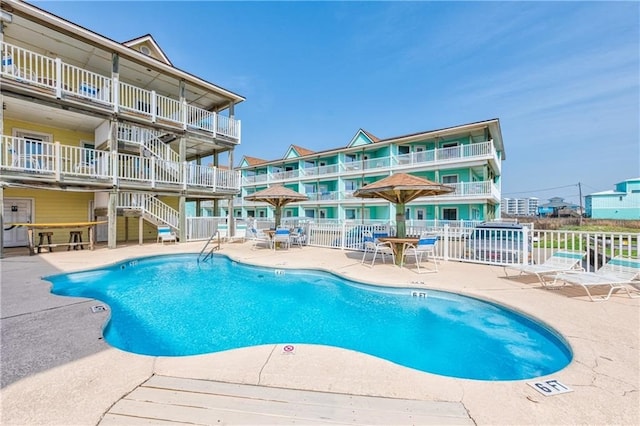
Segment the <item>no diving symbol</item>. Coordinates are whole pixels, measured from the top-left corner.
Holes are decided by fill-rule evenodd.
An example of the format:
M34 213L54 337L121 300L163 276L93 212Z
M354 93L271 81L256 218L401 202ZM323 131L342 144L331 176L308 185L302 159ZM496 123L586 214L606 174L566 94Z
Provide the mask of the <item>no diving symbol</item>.
M294 354L295 352L295 347L292 345L285 345L283 348L283 354Z

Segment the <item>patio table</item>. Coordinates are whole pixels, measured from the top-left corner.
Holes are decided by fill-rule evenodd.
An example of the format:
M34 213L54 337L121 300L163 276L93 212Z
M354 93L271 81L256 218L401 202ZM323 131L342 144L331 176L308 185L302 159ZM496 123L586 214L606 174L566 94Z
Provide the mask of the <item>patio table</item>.
M402 265L404 254L404 244L407 243L416 245L420 239L416 237L379 237L377 241L384 242L390 242L395 255L396 265Z

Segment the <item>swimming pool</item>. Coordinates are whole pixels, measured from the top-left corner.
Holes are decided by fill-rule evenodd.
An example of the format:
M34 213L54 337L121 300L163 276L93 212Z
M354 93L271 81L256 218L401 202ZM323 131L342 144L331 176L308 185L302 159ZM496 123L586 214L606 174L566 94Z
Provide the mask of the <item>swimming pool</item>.
M560 335L537 321L498 305L453 293L422 289L380 287L347 280L323 271L279 269L251 266L236 262L217 254L209 262L197 264L195 254L139 258L97 269L45 277L51 284L53 294L94 298L109 305L112 314L104 330L105 340L114 347L140 354L160 356L179 356L209 353L264 344L321 344L354 350L422 371L448 376L484 380L509 380L526 379L550 374L563 368L571 361L572 352Z

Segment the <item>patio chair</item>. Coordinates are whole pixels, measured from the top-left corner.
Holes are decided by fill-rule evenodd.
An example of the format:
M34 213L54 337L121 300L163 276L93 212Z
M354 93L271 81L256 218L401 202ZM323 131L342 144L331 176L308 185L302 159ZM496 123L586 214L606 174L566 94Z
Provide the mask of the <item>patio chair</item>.
M567 250L560 250L555 252L547 259L543 263L535 265L523 264L512 264L504 266L505 276L509 277L508 272L509 269L517 271L521 274L535 275L544 287L548 284L544 278L561 272L572 271L584 271L581 265L582 259L586 256L586 252L573 251Z
M249 234L249 238L252 242L251 249L256 249L260 243L266 243L267 248L271 249L272 240L269 236L260 230L256 229L254 226L248 229Z
M177 244L177 237L176 235L173 231L170 226L159 225L157 228L158 232L157 238L157 242L161 242L163 245L165 241L172 241Z
M635 298L640 297L640 291L638 290L640 274L640 259L617 256L608 261L607 263L595 272L573 272L569 271L556 274L552 285L558 286L555 284L560 281L566 284L581 286L585 290L591 301L607 301L615 290L624 290L630 298ZM609 290L606 296L593 296L588 288L595 286L609 286Z
M302 246L306 244L306 233L305 235L304 230L302 227L298 227L291 233L290 238L291 245L297 244L301 249L303 247Z
M286 247L288 250L290 246L290 230L287 228L277 228L274 235L273 240L273 249L275 250L278 245L282 248Z
M395 264L395 253L392 245L388 242L381 242L374 238L371 231L363 231L363 235L364 253L360 264L364 264L366 257L368 253L373 253L370 266L373 266L378 255L380 255L384 264L386 262L385 256L391 255L392 259L392 263Z
M438 235L427 233L422 233L417 243L418 244L406 243L403 246L403 258L401 261L401 267L404 266L404 259L408 256L412 255L415 257L415 261L418 273L421 273L420 268L420 264L424 255L428 260L430 256L434 264L434 269L425 269L425 272L438 272L438 264L435 257L438 240Z

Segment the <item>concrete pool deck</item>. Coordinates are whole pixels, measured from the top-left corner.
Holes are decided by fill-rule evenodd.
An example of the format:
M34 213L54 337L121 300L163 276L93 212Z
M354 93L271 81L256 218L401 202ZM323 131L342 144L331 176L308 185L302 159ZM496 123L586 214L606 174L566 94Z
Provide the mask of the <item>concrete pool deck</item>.
M441 262L438 274L421 274L378 262L371 268L360 264L361 253L308 247L273 252L266 249L251 250L250 243L224 244L220 252L240 261L276 267L314 267L330 270L349 278L390 285L449 290L502 303L540 319L560 332L571 345L575 358L565 369L534 381L556 379L574 391L550 397L541 394L523 381L489 382L449 378L417 371L349 350L313 345L296 345L294 355L284 355L282 345L268 345L199 356L173 358L141 356L111 348L100 336L109 312L93 313L90 308L99 303L94 300L53 296L42 276L94 267L133 257L182 252L198 253L204 243L130 245L112 250L100 247L94 251L58 251L32 256L12 256L1 259L1 331L0 352L1 390L1 425L64 424L160 423L160 419L148 419L164 410L140 410L136 416L132 398L160 380L189 383L235 384L260 386L263 393L290 390L327 392L333 395L353 395L424 401L424 407L439 401L463 407L464 416L423 418L414 417L414 424L640 424L640 299L632 299L623 293L614 294L609 302L591 303L582 289L543 290L534 278L505 278L503 268L454 262ZM254 424L268 421L254 418L250 403L242 409L201 418L199 424L215 423ZM307 418L273 417L270 423L317 423ZM373 420L338 417L326 423L373 424ZM119 410L128 401L134 408L133 416L123 416ZM387 414L379 415L377 424L391 423ZM166 410L178 409L178 403L162 406ZM310 393L320 399L327 395Z

